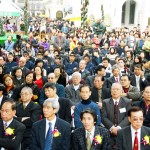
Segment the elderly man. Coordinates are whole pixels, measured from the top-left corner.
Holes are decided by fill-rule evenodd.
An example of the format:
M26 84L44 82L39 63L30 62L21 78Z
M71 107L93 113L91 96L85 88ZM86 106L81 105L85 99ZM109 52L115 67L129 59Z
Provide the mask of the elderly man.
M25 128L25 126L21 123L14 119L12 118L15 116L16 112L16 107L14 101L10 100L6 100L3 104L1 110L1 116L2 120L0 120L0 149L3 150L7 149L8 150L20 150L20 145L22 141Z
M132 107L128 112L128 118L131 125L126 127L122 129L118 132L117 140L117 144L116 149L119 150L149 150L150 148L149 142L150 130L148 127L143 126L143 119L144 121L143 110L141 108L137 107Z
M143 93L142 100L133 104L134 105L139 107L143 110L144 120L143 125L149 127L150 127L150 86L148 86L144 89Z
M24 150L28 148L30 141L32 125L33 123L41 119L42 113L42 109L39 104L34 103L31 99L32 99L33 95L32 89L29 87L26 87L22 88L20 95L21 95L21 101L23 102L19 103L19 104L16 109L16 119L22 123L26 126L26 129L24 134L23 141L21 146L21 150Z
M116 140L116 138L118 130L129 125L129 123L127 115L128 110L131 108L131 101L128 99L124 97L121 97L122 93L122 87L120 83L113 83L111 89L111 95L112 97L108 99L103 100L102 118L102 122L106 128L110 130L111 134L112 149L113 148L115 148Z
M63 85L57 83L56 81L55 74L54 73L50 73L48 76L48 82L51 83L55 83L56 85L56 90L57 88L56 92L57 90L57 95L60 97L65 97L65 89ZM44 101L46 98L46 96L44 92L44 88L43 87L40 94L39 103L42 105Z
M7 53L8 52L13 51L14 43L12 40L14 38L10 35L8 35L7 39L4 43L4 51L5 49Z
M140 92L137 87L133 86L130 84L131 80L131 79L128 75L124 74L125 75L122 75L120 79L121 79L121 83L123 90L122 96L126 97L132 100L132 102L137 101L139 101L141 95Z
M57 118L55 114L59 111L59 102L55 100L53 100L47 99L49 100L45 100L43 104L43 111L45 119L39 121L33 124L32 132L32 136L30 148L32 150L69 150L70 148L70 136L71 132L69 123L61 119Z
M67 86L66 86L65 90L66 94L66 98L70 99L73 104L74 105L81 101L81 98L79 89L81 85L80 83L81 79L81 74L78 72L74 72L72 75L72 84Z

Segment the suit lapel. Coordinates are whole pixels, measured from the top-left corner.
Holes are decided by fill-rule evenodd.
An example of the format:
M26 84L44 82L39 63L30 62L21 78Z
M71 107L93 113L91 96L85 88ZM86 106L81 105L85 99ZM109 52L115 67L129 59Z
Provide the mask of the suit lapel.
M127 135L125 136L126 138L128 149L129 150L133 149L132 148L132 144L131 131L131 127L129 125L128 129L129 128L125 134Z
M143 127L141 129L141 135L140 142L142 142L143 141L141 140L145 137L144 136L148 135L147 134ZM145 145L142 143L141 143L141 150L145 150Z
M45 139L46 125L46 119L44 119L41 124L40 126L39 133L40 136L39 136L42 149L44 149Z
M100 134L98 129L95 125L95 130L93 139L95 136ZM96 146L95 143L94 139L92 142L91 149L92 150L94 150Z
M110 114L111 118L110 116L112 123L114 120L114 103L112 98L110 98L109 103L110 105L109 106Z

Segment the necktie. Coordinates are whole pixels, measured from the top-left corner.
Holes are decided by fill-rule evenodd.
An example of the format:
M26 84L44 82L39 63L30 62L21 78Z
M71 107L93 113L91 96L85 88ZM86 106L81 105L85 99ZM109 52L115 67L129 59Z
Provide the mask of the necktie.
M137 136L138 132L135 132L135 134L134 145L133 150L138 150L138 137Z
M90 150L91 148L91 142L90 135L92 134L88 132L87 135L86 142L87 150Z
M49 125L49 128L47 133L44 147L44 150L52 150L52 137L53 139L52 130L52 123L50 121Z
M114 108L114 125L117 126L118 124L118 103L119 102L115 101Z
M7 123L5 121L4 125L4 129L5 131L7 127Z
M116 77L116 82L118 82L118 77Z

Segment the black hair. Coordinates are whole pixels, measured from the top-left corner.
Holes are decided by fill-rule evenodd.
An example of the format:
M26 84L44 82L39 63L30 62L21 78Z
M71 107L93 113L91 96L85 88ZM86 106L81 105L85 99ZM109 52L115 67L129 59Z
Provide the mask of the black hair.
M82 88L87 87L88 87L91 92L91 89L89 85L88 84L85 84L81 85L79 90L80 90L81 93Z
M123 77L127 77L129 81L131 81L131 77L129 75L125 74L124 74L120 77L122 78Z
M94 120L94 124L98 123L97 122L97 116L96 112L92 109L90 108L86 108L88 109L84 109L80 114L80 119L82 120L83 119L83 115L87 113L92 115L92 116Z
M49 83L49 82L45 84L43 88L45 91L46 88L50 88L54 90L55 88L56 90L56 84L54 83Z
M12 110L16 110L16 103L11 99L7 99L7 101L6 99L2 105L3 107L4 103L8 103L12 104L11 108Z
M135 106L134 106L130 109L129 109L128 113L128 117L131 117L131 113L133 112L137 112L141 111L143 114L143 112L142 108Z
M106 60L106 61L110 62L110 59L106 57L102 59L102 62Z

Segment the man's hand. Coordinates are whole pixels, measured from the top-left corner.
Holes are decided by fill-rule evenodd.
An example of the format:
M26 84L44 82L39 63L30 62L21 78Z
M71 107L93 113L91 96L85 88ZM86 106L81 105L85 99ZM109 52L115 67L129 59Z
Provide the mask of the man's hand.
M118 127L115 127L115 126L111 128L111 134L116 135L117 135L118 129Z
M102 103L101 102L97 102L97 106L98 105L101 110L102 108Z

